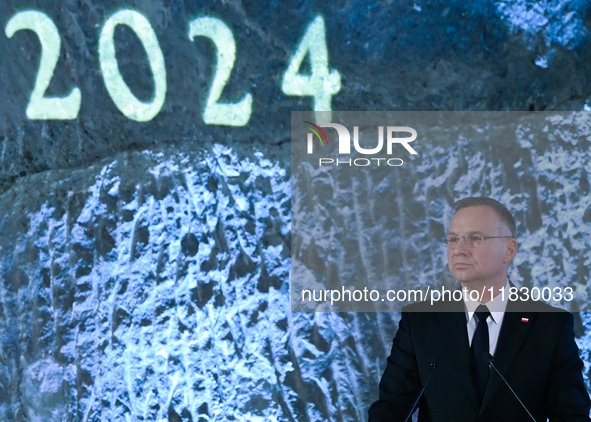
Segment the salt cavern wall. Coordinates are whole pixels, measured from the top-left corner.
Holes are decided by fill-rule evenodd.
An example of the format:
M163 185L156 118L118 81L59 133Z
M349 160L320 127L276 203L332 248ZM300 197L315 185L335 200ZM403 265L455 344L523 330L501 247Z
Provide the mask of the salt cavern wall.
M330 97L332 110L584 110L591 91L590 7L584 2L549 1L417 2L399 1L287 2L73 1L54 2L10 0L1 3L0 91L0 421L224 421L228 420L345 421L365 420L400 317L394 313L292 313L290 307L291 208L290 111L313 109L312 95L288 96L282 88L285 70L311 22L323 17L329 68L340 74L340 89ZM580 138L520 145L520 155L504 155L502 150L463 143L444 150L424 140L419 180L434 180L449 173L440 185L415 195L404 185L398 185L396 212L415 218L407 227L438 227L441 211L463 194L492 195L511 200L521 228L540 243L528 245L512 274L528 282L526 268L543 266L545 277L567 277L566 282L586 286L590 259L589 140ZM236 57L219 102L238 103L249 93L252 99L251 112L243 122L209 123L204 114L218 67L215 44L203 36L188 37L191 22L206 15L226 24L235 39ZM154 80L166 81L165 98L152 117L121 110L105 82L105 58L98 55L102 32L108 19L125 8L143 15L153 30L159 45L141 43L148 34L121 24L113 32L119 74L140 103L157 103ZM38 77L42 47L38 33L47 38L49 29L5 31L11 18L24 11L40 11L54 23L61 42L44 97L67 97L78 87L81 101L67 119L49 105L41 117L27 112ZM576 332L588 375L590 367L591 318L585 313L576 313ZM165 72L148 64L159 61L146 53L161 50ZM347 191L369 205L364 185ZM414 268L401 265L393 270L402 277ZM541 264L534 257L545 250Z

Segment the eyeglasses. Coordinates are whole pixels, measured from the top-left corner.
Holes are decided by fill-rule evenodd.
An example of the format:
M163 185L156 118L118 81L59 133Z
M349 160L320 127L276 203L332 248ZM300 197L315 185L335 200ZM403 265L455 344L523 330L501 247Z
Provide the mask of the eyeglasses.
M513 238L513 236L485 236L475 235L453 236L449 235L442 239L443 242L446 243L449 248L454 249L459 243L461 238L463 238L467 247L470 248L477 248L481 247L484 243L484 239L497 238Z

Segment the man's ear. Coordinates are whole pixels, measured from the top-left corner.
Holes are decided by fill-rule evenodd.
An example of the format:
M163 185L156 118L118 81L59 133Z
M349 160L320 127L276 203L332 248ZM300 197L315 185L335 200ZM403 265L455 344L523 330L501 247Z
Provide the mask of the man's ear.
M518 250L518 245L516 239L512 238L506 240L506 250L503 262L505 263L509 263L515 256Z

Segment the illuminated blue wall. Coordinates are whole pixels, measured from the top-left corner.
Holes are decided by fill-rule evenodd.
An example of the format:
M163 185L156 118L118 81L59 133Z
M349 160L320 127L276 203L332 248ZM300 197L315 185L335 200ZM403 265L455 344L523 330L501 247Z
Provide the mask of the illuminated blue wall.
M400 316L386 313L290 313L290 111L330 108L334 110L582 110L591 92L588 7L582 2L483 2L473 6L458 2L285 2L185 2L181 1L27 2L12 0L0 4L0 81L0 378L0 421L169 421L284 420L288 421L363 420L373 399ZM580 189L574 197L566 196L561 209L588 225L591 218L581 206L589 201L588 165L574 170L560 167L552 180L507 173L498 176L535 186L539 202L553 207L559 187ZM457 147L443 155L467 162L461 172L497 163L476 151ZM468 188L461 176L442 186L448 199L459 193L491 193L489 184ZM590 362L589 316L578 314L576 328L585 361ZM566 159L570 150L545 144L534 154ZM47 78L38 76L42 49L47 60ZM435 161L423 176L443 174L443 167ZM287 70L301 59L301 69Z

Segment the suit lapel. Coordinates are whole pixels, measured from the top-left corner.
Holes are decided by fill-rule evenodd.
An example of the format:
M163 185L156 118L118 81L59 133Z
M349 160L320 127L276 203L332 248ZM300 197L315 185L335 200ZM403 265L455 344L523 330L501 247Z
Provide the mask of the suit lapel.
M506 378L509 371L517 355L520 350L527 335L528 331L536 316L534 313L514 311L516 304L509 301L503 320L496 348L494 360L494 364L500 373ZM480 415L482 412L491 401L500 385L504 383L495 370L491 367L491 371L480 411ZM522 322L522 318L528 318L528 322Z
M463 302L460 302L462 306L453 312L442 312L437 314L439 324L442 333L446 333L445 339L454 367L454 371L460 379L466 393L476 412L479 408L476 392L476 386L473 374L473 361L470 350L468 340L466 317L463 307Z

